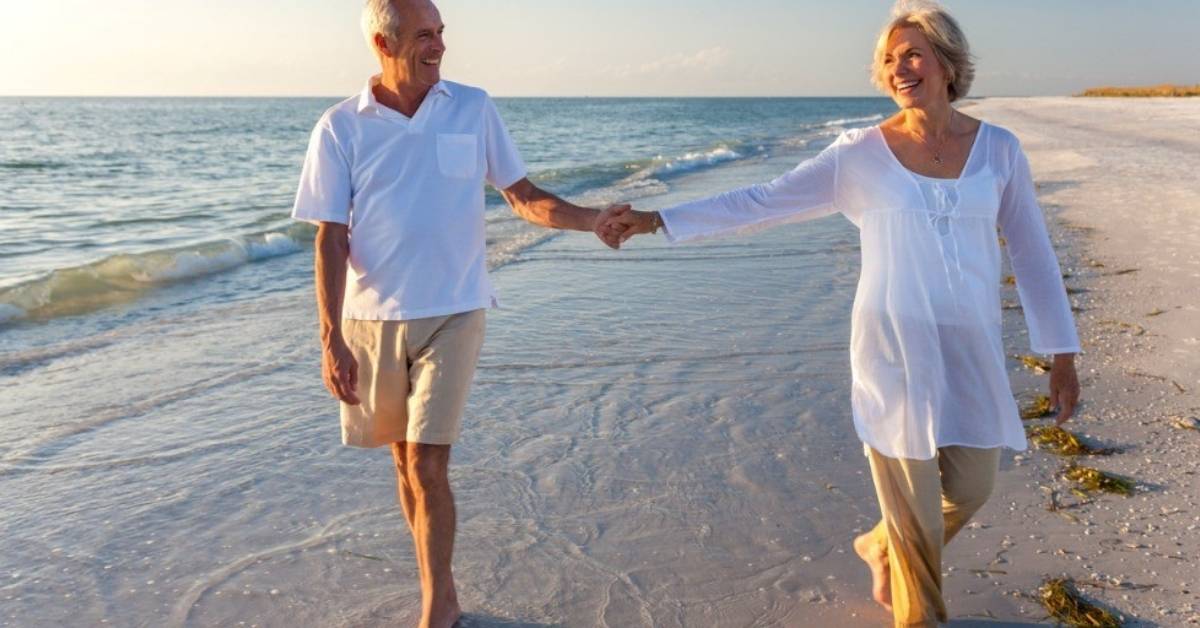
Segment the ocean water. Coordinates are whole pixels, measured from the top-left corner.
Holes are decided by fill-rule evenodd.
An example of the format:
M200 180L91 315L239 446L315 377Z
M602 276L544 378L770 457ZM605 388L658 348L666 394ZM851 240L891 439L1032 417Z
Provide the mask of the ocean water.
M2 99L0 114L0 423L0 625L335 626L412 625L419 610L415 563L398 506L388 453L340 447L336 407L321 385L312 284L311 230L287 217L309 129L331 99ZM594 626L877 625L885 617L870 603L866 572L848 552L854 530L870 527L878 511L849 415L848 316L858 271L858 233L839 216L742 238L674 248L651 236L610 252L587 234L549 232L519 221L489 192L489 263L506 307L490 313L488 336L452 466L460 520L455 568L463 604L475 626ZM883 99L505 99L499 107L537 183L584 203L630 202L648 209L770 178L827 145L844 128L873 124L894 109Z
M135 301L156 288L307 249L313 230L286 217L309 131L332 99L41 99L0 99L0 249L0 322L57 318ZM843 125L875 120L891 106L881 99L626 99L502 99L499 106L535 181L561 194L588 203L634 200L667 191L672 177L736 161L807 149L826 143ZM492 267L496 267L542 237L505 209L498 194L488 195Z

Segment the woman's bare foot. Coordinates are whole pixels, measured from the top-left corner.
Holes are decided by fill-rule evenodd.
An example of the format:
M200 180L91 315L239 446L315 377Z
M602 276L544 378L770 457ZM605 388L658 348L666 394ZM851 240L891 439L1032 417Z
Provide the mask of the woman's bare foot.
M857 554L870 568L873 583L872 594L875 601L885 608L888 612L892 612L890 585L890 576L888 558L885 550L880 548L879 544L874 540L872 532L868 532L856 538L853 544L854 549Z

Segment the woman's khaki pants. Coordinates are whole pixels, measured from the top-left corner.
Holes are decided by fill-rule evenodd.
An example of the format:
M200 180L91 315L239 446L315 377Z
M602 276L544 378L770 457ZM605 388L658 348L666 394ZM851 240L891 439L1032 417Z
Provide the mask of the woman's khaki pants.
M936 459L924 460L889 458L868 447L868 455L883 518L870 534L888 554L894 622L895 627L932 626L948 620L941 588L941 553L943 548L987 500L993 488L1000 455L1000 448L985 449L957 446L940 447Z

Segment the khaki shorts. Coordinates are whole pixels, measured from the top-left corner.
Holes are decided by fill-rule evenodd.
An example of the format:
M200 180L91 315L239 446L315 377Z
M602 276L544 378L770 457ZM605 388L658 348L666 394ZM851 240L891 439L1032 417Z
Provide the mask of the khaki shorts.
M361 402L357 407L341 403L341 424L344 444L357 447L378 447L397 442L410 442L445 445L453 443L459 435L462 416L485 333L485 309L451 315L402 321L343 320L343 334L358 364L357 394Z

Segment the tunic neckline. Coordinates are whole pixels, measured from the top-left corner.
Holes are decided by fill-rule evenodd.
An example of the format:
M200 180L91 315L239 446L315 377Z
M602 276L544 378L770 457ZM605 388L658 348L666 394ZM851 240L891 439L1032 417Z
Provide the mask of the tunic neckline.
M870 128L875 132L884 150L889 156L892 163L909 176L913 183L919 185L919 178L939 183L957 185L966 175L971 165L985 127L987 123L981 120L974 137L966 160L958 176L953 178L942 178L919 174L904 166L888 144L880 126L876 125Z

